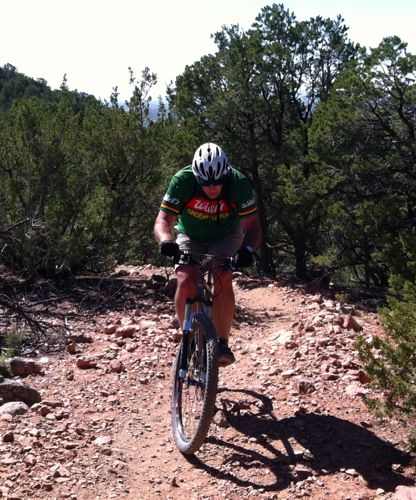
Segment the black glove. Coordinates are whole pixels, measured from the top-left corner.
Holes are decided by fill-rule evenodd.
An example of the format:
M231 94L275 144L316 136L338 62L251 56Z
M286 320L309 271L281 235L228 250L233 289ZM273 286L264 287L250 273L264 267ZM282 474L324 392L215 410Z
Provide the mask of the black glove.
M246 246L245 246L238 251L235 257L235 262L236 268L241 268L251 266L254 262L254 257L253 252L250 247Z
M166 240L162 242L161 241L160 250L161 254L165 256L172 257L178 257L180 252L178 244L171 240Z

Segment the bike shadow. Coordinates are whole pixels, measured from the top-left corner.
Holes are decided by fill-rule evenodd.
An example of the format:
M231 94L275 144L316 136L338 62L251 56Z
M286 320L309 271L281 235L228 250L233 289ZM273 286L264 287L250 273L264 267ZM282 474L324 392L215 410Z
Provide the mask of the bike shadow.
M400 466L409 465L412 457L377 436L370 430L338 417L313 413L306 413L279 420L274 411L272 401L266 396L251 390L233 389L219 389L218 401L228 424L246 438L238 441L242 444L216 437L208 437L207 442L223 448L224 464L229 463L237 465L225 471L204 461L195 455L186 458L195 466L220 479L225 479L239 486L261 488L265 491L279 491L312 475L328 475L354 469L366 482L369 488L374 489L381 488L386 491L394 491L398 485L413 485L413 481L400 473ZM262 469L270 471L267 485L238 477L238 469ZM252 399L248 401L233 397L237 392Z

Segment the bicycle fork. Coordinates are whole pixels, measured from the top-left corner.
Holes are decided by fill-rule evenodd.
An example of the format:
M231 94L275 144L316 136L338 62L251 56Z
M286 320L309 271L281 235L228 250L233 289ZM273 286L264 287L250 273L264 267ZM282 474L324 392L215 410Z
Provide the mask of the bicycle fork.
M182 338L182 349L180 363L179 378L184 381L186 378L188 367L188 359L187 357L190 332L192 328L192 316L194 308L193 307L195 304L200 305L210 319L212 312L212 300L202 300L198 295L194 298L187 298L185 306L185 316L182 328L183 337Z
M189 335L192 325L191 322L192 306L195 301L194 299L187 299L185 307L185 317L182 328L183 335L182 340L182 347L180 364L179 377L180 379L185 380L187 372L188 366L188 362L187 355L188 351Z

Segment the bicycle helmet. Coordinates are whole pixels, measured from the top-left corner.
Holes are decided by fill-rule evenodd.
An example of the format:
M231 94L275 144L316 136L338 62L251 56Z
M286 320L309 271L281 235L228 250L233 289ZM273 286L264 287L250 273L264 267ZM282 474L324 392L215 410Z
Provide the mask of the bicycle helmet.
M230 168L227 157L221 147L213 143L205 143L198 148L195 153L192 164L192 169L197 182L203 186L209 186L222 184L224 181L224 177L230 172Z

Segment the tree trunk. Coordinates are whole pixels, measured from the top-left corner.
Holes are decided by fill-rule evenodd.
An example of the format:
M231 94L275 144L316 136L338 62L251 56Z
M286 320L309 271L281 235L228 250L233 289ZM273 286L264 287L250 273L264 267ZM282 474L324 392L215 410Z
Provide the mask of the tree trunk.
M272 249L268 245L268 226L266 208L265 208L263 192L259 171L257 158L254 153L251 159L251 167L252 181L255 192L256 192L260 223L262 232L262 238L260 246L261 254L261 267L264 272L269 275L275 275L275 267L273 261ZM251 151L255 151L254 146Z
M308 280L309 278L306 262L307 262L305 248L304 244L296 244L295 249L296 274L296 277L302 280Z

